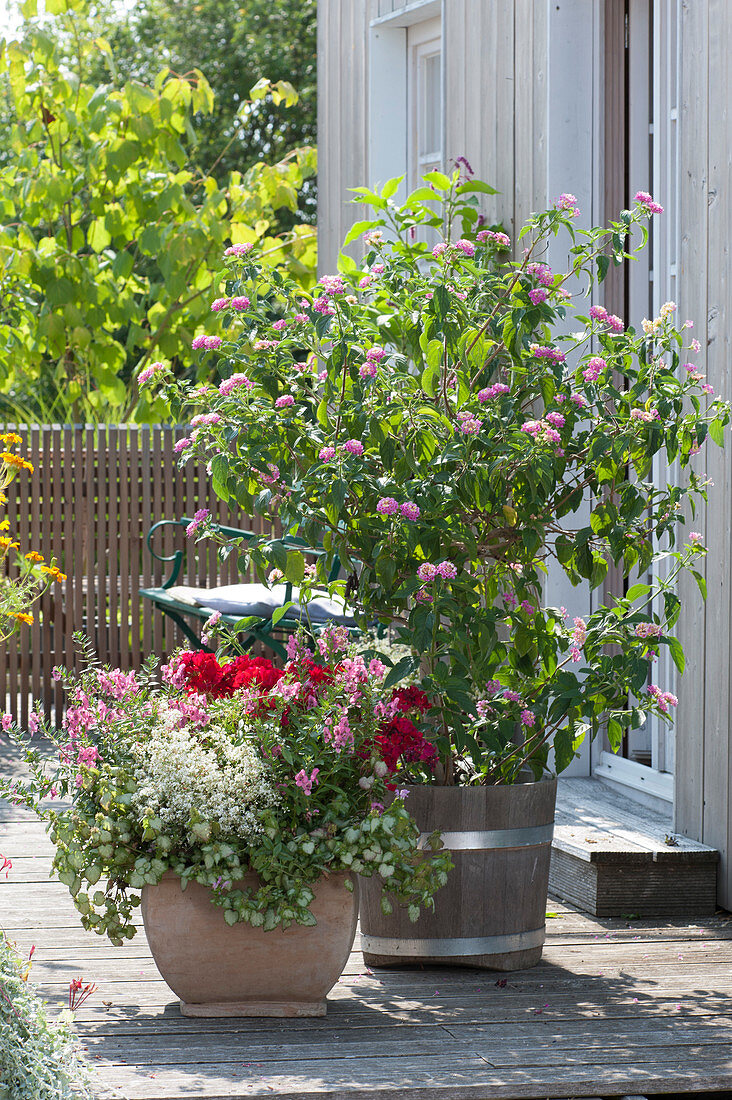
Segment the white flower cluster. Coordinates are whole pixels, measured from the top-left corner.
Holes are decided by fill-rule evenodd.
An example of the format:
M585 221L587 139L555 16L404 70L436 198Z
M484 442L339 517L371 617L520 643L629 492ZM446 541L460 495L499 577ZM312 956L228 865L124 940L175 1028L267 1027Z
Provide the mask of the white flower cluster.
M224 730L207 729L204 744L201 732L184 727L175 730L165 720L137 750L138 762L134 773L139 787L132 797L133 806L142 816L159 817L164 826L188 829L193 821L193 831L202 842L209 839L211 825L217 824L223 833L248 841L261 831L260 812L279 801L267 768L251 743L233 744Z

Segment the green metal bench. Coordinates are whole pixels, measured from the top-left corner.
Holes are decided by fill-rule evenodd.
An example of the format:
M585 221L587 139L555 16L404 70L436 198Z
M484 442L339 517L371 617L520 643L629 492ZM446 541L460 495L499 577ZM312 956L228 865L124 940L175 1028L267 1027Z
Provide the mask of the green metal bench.
M179 549L168 555L157 553L152 543L155 533L162 528L169 527L185 529L191 521L189 517L178 519L164 519L153 524L147 535L146 544L153 558L163 563L172 563L171 572L160 587L139 589L139 594L150 602L175 623L194 649L207 649L185 618L207 621L212 613L212 608L185 602L175 597L170 591L178 581L185 556L184 550ZM250 649L257 641L261 641L281 657L286 658L285 640L304 623L311 632L316 633L326 625L325 621L312 626L296 607L291 608L275 621L273 617L277 609L276 605L268 615L247 615L221 612L221 621L232 627L247 621L241 632L243 649ZM278 540L286 550L299 550L309 557L318 557L327 553L322 546L312 546L296 536L283 536ZM216 524L217 531L232 540L251 541L261 536L249 531ZM278 606L283 607L292 600L293 585L288 581L282 585L283 594ZM336 580L341 570L340 560L336 554L329 571L328 582Z

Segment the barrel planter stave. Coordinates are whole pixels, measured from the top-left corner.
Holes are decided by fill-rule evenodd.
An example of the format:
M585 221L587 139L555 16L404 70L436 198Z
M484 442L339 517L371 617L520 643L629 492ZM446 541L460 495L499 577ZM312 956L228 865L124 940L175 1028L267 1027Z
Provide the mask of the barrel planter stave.
M407 912L393 903L392 915L382 913L380 901L382 882L379 878L361 880L361 941L365 962L370 966L441 965L466 965L499 970L517 970L539 963L545 936L546 905L556 792L556 779L507 786L479 787L412 786L406 803L424 837L438 828L455 864L446 885L435 894L435 913L424 912L415 923L410 921Z

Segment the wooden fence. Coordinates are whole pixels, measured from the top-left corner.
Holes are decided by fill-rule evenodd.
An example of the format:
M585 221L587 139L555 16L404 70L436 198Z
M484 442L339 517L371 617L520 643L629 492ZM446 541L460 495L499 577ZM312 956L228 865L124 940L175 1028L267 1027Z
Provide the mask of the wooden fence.
M73 634L80 630L92 640L101 661L127 669L137 668L149 653L165 657L181 642L179 630L139 595L139 588L161 584L164 566L152 558L144 540L154 521L191 515L199 508L209 507L216 519L234 526L263 529L261 523L226 508L211 493L206 471L191 462L179 470L173 444L185 432L177 427L121 426L46 426L13 429L24 439L20 451L34 464L34 474L22 474L9 486L6 515L23 552L36 548L47 560L54 556L68 581L53 586L34 607L34 625L25 627L0 650L0 702L24 725L31 707L61 716L62 692L51 676L55 665L70 667L74 657ZM188 545L185 564L178 582L206 587L239 579L234 554L225 564L219 561L214 545ZM183 532L159 532L156 550L168 554L187 543Z

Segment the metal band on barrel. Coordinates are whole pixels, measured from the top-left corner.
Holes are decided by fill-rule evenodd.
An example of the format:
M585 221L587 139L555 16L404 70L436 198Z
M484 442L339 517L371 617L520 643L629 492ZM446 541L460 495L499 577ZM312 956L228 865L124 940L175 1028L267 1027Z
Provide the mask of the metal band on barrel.
M361 952L379 955L401 955L405 957L425 956L430 957L474 956L512 952L542 946L545 940L545 927L521 933L484 937L412 939L361 935Z
M501 848L512 848L527 847L551 842L553 838L553 823L544 826L530 827L520 827L502 830L442 832L441 837L444 847L452 851L489 850ZM420 837L420 846L425 846L430 834L423 833Z

